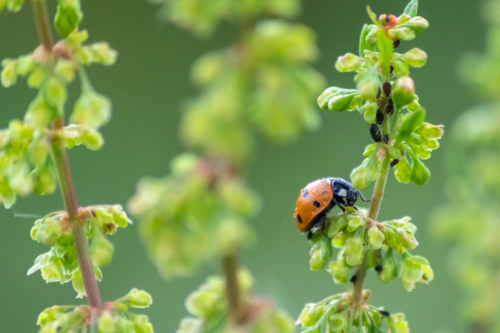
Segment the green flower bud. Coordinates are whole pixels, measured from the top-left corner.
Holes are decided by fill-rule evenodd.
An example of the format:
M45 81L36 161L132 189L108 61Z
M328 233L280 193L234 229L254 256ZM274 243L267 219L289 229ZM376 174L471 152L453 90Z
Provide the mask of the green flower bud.
M425 118L425 111L423 110L411 113L407 113L403 118L400 126L398 135L397 139L398 141L403 140L407 140L416 128L420 126L423 122Z
M68 60L62 59L58 59L57 63L54 69L54 72L59 76L64 79L64 81L68 83L74 80L75 74L75 66L73 62Z
M91 57L91 61L99 63L105 65L113 65L116 61L118 53L110 47L108 43L104 42L95 43L88 47Z
M32 239L51 247L55 246L57 239L63 234L62 229L61 222L59 218L53 217L55 218L46 218L35 221L35 226L32 228L31 233Z
M52 110L41 94L39 94L30 104L24 118L25 125L32 128L45 128L49 124L52 119Z
M112 314L108 311L103 311L98 320L98 327L99 333L115 333L116 331L116 324Z
M333 219L330 223L330 225L327 233L328 237L332 238L333 237L338 234L339 231L346 227L348 221L345 215L343 215Z
M65 140L65 145L68 149L72 149L73 147L78 145L83 144L90 150L97 150L101 148L104 142L101 134L94 129L83 125L70 125L63 128L63 133Z
M340 262L336 262L334 261L330 262L329 266L329 270L332 276L334 283L339 284L346 284L347 282L347 278L349 269L345 266L343 264L343 258L340 258Z
M389 156L393 159L399 159L401 155L401 150L398 148L390 145L386 145L387 149L388 147Z
M57 31L61 37L65 38L72 32L77 29L79 24L83 18L83 14L81 10L80 1L78 0L58 0L57 12L54 21L54 25Z
M393 39L407 40L411 40L415 39L416 36L414 31L409 27L405 27L404 24L402 25L397 27L389 31L389 37Z
M21 76L25 76L27 75L34 70L35 66L35 61L32 55L31 54L29 55L25 55L18 58L17 67L17 74Z
M36 194L43 195L51 193L55 191L57 183L56 179L50 164L46 163L43 167L37 167L37 169L33 171L32 175L34 185L33 192Z
M301 323L303 327L311 327L315 325L320 318L324 315L326 311L326 307L324 306L317 305L312 303L307 303L309 304L306 304L299 317L296 323L296 324Z
M405 60L410 66L415 67L417 68L422 67L426 64L427 58L427 53L417 48L413 48L413 49L407 52L403 56Z
M77 298L83 298L83 296L86 296L86 292L81 271L78 268L77 270L73 272L71 280L72 280L72 285L74 289L78 294L77 293Z
M365 221L357 216L353 215L348 215L347 218L348 222L347 229L348 232L353 232L359 228L360 227L365 225Z
M415 184L420 185L424 185L429 179L431 175L431 174L428 168L421 162L419 158L414 158L413 161L413 170L412 174L411 179Z
M28 78L27 83L30 88L39 88L44 78L45 74L43 66L38 66L33 70Z
M405 315L401 313L396 313L398 314L392 314L391 316L387 317L387 322L391 333L409 333L410 331L408 325L408 324L405 319Z
M190 317L186 317L181 320L181 321L178 328L176 333L190 333L203 332L204 328L204 322L201 320L197 318Z
M13 191L21 196L25 196L31 193L33 189L33 182L28 164L25 162L21 162L14 165L10 172L9 179L9 184Z
M407 291L412 291L415 287L415 283L420 282L428 283L427 282L433 279L434 275L429 263L425 258L417 256L412 256L407 253L403 254L403 261L401 271L401 276L404 286Z
M17 61L10 59L3 59L2 64L3 68L1 74L1 82L4 87L7 88L14 85L17 81Z
M373 143L365 147L365 151L363 152L363 156L367 157L371 157L372 156L376 153L377 153L381 146L377 143Z
M312 247L310 251L310 270L315 271L321 270L326 266L332 255L333 250L332 245L328 237L323 237L322 239L315 243Z
M389 283L393 281L398 275L399 268L395 258L393 250L389 248L384 257L382 261L382 269L383 270L378 273L378 278L381 282L385 283Z
M37 325L43 327L57 320L58 317L66 311L69 307L67 306L52 306L54 307L47 308L39 315L37 321Z
M379 74L378 76L377 66L374 66L367 71L357 85L357 88L362 99L371 101L375 99L377 95L380 85Z
M411 181L411 177L413 173L413 170L410 164L406 159L407 158L401 158L394 168L394 174L396 177L397 181L403 184L407 184Z
M380 249L385 239L385 237L383 233L375 226L373 226L373 227L369 229L368 234L369 243L373 249Z
M345 111L350 111L355 109L359 105L357 102L357 97L359 97L358 91L354 89L346 89L335 87L330 87L325 90L318 98L318 104L320 108L325 110L327 109L338 112ZM353 101L355 105L352 105Z
M222 301L222 295L212 293L205 291L195 291L189 295L185 302L185 306L189 313L196 316L204 319L209 318L214 313L216 305Z
M375 158L375 154L371 157L365 159L361 165L357 167L352 171L350 176L353 186L358 189L363 189L367 187L377 178L379 170L378 169L378 164Z
M146 315L136 315L132 317L131 318L134 326L134 330L135 332L146 333L153 333L153 327L148 318Z
M336 62L335 67L339 72L351 72L355 71L360 68L360 67L363 63L363 59L351 53L348 53L343 56L339 56Z
M107 266L111 261L114 253L114 248L113 244L104 237L100 236L95 238L92 243L90 250L93 263L99 267Z
M403 24L407 22L411 19L411 15L410 17L409 15L405 13L403 14L402 15L398 17L397 21L397 25L399 25Z
M87 126L98 128L106 124L111 119L111 103L109 99L103 95L99 94L92 90L84 91L76 102L73 113L71 116L71 121L76 124L89 125Z
M329 317L328 320L328 332L336 333L337 332L344 332L347 326L347 316L343 313L338 313L340 314L335 314Z
M440 139L444 134L444 130L442 125L437 126L429 123L423 123L422 125L417 128L414 132L419 135L428 140L436 139Z
M407 63L399 60L395 60L392 62L393 70L393 74L397 77L406 77L410 75L409 66Z
M372 30L372 27L366 24L363 27L360 37L359 46L359 56L361 57L365 57L365 51L373 51L375 50L374 46L367 43L367 37Z
M24 2L24 0L9 0L7 3L7 7L10 11L14 12L18 12L21 9Z
M413 80L409 77L399 77L396 82L393 88L392 93L392 97L395 104L399 107L403 107L412 102L415 98L415 86Z
M376 114L378 109L378 105L376 103L372 102L373 103L366 103L364 107L365 107L363 115L364 117L364 119L367 123L372 124L376 122Z
M57 108L62 108L63 104L67 101L67 93L65 85L59 79L55 77L51 77L44 88L44 96L47 103L51 106Z
M422 17L416 16L418 17L413 17L412 19L405 23L398 26L398 28L402 27L411 29L413 31L418 33L422 32L428 28L429 24L427 20Z
M145 291L134 288L124 297L124 301L126 302L128 306L136 308L145 308L149 307L152 303L152 297L146 292Z
M354 266L362 263L364 255L364 246L363 241L362 239L358 237L354 237L347 240L344 254L346 259L347 264L351 266Z

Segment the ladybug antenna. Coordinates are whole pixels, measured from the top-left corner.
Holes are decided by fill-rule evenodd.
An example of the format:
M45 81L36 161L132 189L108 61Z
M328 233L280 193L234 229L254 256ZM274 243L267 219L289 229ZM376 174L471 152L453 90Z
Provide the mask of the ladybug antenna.
M358 194L363 202L371 202L371 199L369 200L366 199L359 190L357 190Z

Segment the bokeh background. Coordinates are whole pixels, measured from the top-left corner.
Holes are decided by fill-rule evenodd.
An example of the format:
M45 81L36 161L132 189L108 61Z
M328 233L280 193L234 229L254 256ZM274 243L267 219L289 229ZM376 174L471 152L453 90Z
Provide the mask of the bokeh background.
M120 54L116 65L108 68L94 66L88 70L96 89L110 97L114 105L113 121L102 130L107 144L97 153L78 147L69 153L80 204L115 203L125 204L133 194L137 180L146 175L160 177L167 173L171 158L183 150L178 140L177 128L184 100L196 93L189 80L190 66L197 57L206 52L229 44L237 34L235 28L229 24L220 26L214 37L201 40L187 32L161 22L157 18L158 8L142 0L87 0L82 2L85 18L81 27L89 30L91 42L107 40ZM313 179L330 176L348 178L351 170L361 162L363 148L369 140L368 126L357 113L334 114L318 110L323 120L320 129L287 146L271 146L261 141L249 171L249 184L263 196L264 208L253 222L258 238L253 248L244 251L243 260L257 278L256 294L273 294L280 305L296 318L305 303L318 301L343 289L334 285L329 274L309 271L309 243L295 228L292 213L298 190ZM440 148L428 163L433 176L427 185L420 187L413 185L401 186L390 176L380 220L410 215L419 229L417 236L421 245L413 252L428 257L437 276L429 286L420 285L411 293L405 292L399 279L390 285L382 285L371 275L365 286L372 290L372 304L385 306L389 311L406 313L412 332L431 332L440 329L458 330L457 304L460 292L448 273L446 248L430 236L429 218L433 208L444 202L445 157L450 138L445 135ZM401 52L417 46L429 54L427 66L412 71L418 94L431 123L451 125L457 116L476 101L467 87L457 79L456 64L466 51L483 49L485 28L480 16L480 0L432 1L421 0L419 13L430 22L430 28L413 41L401 44ZM32 241L29 232L37 216L62 208L60 195L23 198L10 210L0 209L0 333L36 332L36 317L44 308L57 304L79 304L71 285L46 284L38 275L26 276L27 271L38 254L46 251L45 247ZM153 295L153 305L147 312L157 332L174 332L181 317L185 315L184 298L209 275L219 270L216 262L191 278L162 281L149 260L138 236L137 225L133 225L111 237L115 245L115 256L112 264L103 269L104 279L100 286L103 298L111 300L124 295L133 287L144 289ZM368 3L376 13L401 14L407 0L305 0L299 20L316 30L321 56L315 65L331 85L354 87L352 74L338 74L333 67L337 56L349 52L357 53L359 33L363 23L369 22L364 8ZM31 52L38 43L31 10L28 3L19 14L3 13L0 17L0 58L12 57ZM22 117L35 92L22 82L12 88L0 90L0 128L6 127L10 119ZM370 197L371 188L364 193Z

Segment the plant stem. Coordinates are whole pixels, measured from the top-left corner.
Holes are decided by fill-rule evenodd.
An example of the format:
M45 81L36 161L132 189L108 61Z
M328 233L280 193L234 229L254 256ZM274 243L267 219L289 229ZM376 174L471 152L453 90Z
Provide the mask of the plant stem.
M375 185L368 214L368 218L376 222L383 197L389 170L390 163L390 159L388 151L381 162L380 171L377 179ZM366 254L361 265L359 265L356 271L356 281L353 286L353 303L356 305L361 303L362 297L363 283L366 276L368 267ZM383 134L389 134L389 126L387 116L383 124Z
M45 0L32 0L32 6L35 18L36 27L38 35L40 42L45 48L47 52L51 52L53 47L53 41L51 32L50 27Z
M73 235L78 259L87 296L89 305L92 311L96 311L100 312L102 308L102 303L96 279L94 273L93 265L84 229L81 222L78 217L78 204L66 150L61 135L61 131L64 125L63 115L61 115L52 122L53 133L51 143L52 156L57 172L61 192ZM36 26L40 42L43 45L47 52L51 53L53 48L53 41L45 0L32 0L32 6L35 18ZM95 316L93 316L92 325L95 326Z
M228 315L230 320L234 323L241 323L245 318L246 307L242 301L240 291L238 277L238 271L239 261L237 248L230 253L222 258L222 270L225 277L225 284L226 296L228 304Z
M60 117L52 122L53 135L51 144L53 160L57 171L61 192L71 227L83 280L89 304L91 308L100 311L102 307L101 299L96 279L94 273L93 266L87 241L83 227L78 217L78 205L68 159L64 145L60 133L63 127L63 119Z

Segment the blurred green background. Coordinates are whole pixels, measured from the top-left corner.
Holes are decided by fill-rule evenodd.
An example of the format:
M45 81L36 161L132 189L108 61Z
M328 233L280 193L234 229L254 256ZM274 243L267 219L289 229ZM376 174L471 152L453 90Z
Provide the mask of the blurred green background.
M170 159L183 150L178 141L177 128L183 101L196 93L189 81L190 66L196 58L207 51L223 47L232 41L238 31L231 25L222 25L213 38L201 40L184 31L156 20L158 8L140 0L83 0L85 17L81 27L89 30L91 42L107 40L120 54L116 65L109 68L94 66L88 71L97 90L109 96L114 103L114 115L111 123L102 130L107 144L97 153L78 147L69 153L80 205L112 203L125 204L134 191L138 179L147 175L160 177L167 173ZM306 183L321 177L334 176L348 179L351 170L361 162L363 148L369 140L368 126L357 113L334 114L322 111L321 129L288 146L271 146L261 141L249 171L249 184L262 194L264 205L262 212L252 223L259 237L254 247L243 252L243 263L250 268L257 280L256 294L272 294L280 305L296 318L305 303L318 301L343 289L332 283L329 273L309 272L309 243L296 229L292 214L297 193ZM446 248L433 240L429 232L429 217L434 207L444 202L445 154L450 138L445 135L441 147L427 164L432 172L431 182L422 187L414 185L401 186L390 176L380 220L410 215L419 229L417 236L421 245L413 252L429 258L437 276L429 286L420 285L411 293L405 292L399 279L390 285L382 285L372 275L366 285L372 292L372 304L385 306L389 311L406 313L412 332L430 332L440 329L457 330L460 324L456 311L460 292L451 280L448 272ZM424 68L412 70L419 96L430 123L451 125L456 116L475 102L468 88L457 80L456 64L465 51L483 49L485 27L480 18L480 1L461 0L449 1L421 0L419 14L430 22L430 28L413 41L402 43L401 52L417 46L429 54L429 62ZM30 240L29 232L35 218L18 216L24 214L40 215L62 208L60 195L23 198L10 210L0 209L0 332L37 332L36 317L45 308L55 304L79 304L71 285L46 284L38 274L27 276L26 272L37 256L48 249ZM181 317L185 315L184 300L208 275L219 270L216 262L191 278L162 281L148 258L138 236L137 225L133 225L111 237L115 245L115 256L112 264L103 269L104 279L100 286L104 300L112 300L125 294L134 286L152 293L154 305L146 311L158 333L175 331ZM303 14L297 19L316 30L321 56L316 65L331 85L354 87L353 74L338 74L333 67L336 56L349 52L357 53L359 33L363 23L369 22L364 8L368 3L376 13L402 13L407 0L364 1L356 0L308 0L303 2ZM4 13L0 18L0 58L15 57L32 51L38 44L30 5L26 4L20 14ZM11 89L0 89L0 127L6 127L10 119L21 118L36 92L21 82ZM369 197L371 188L363 192Z

